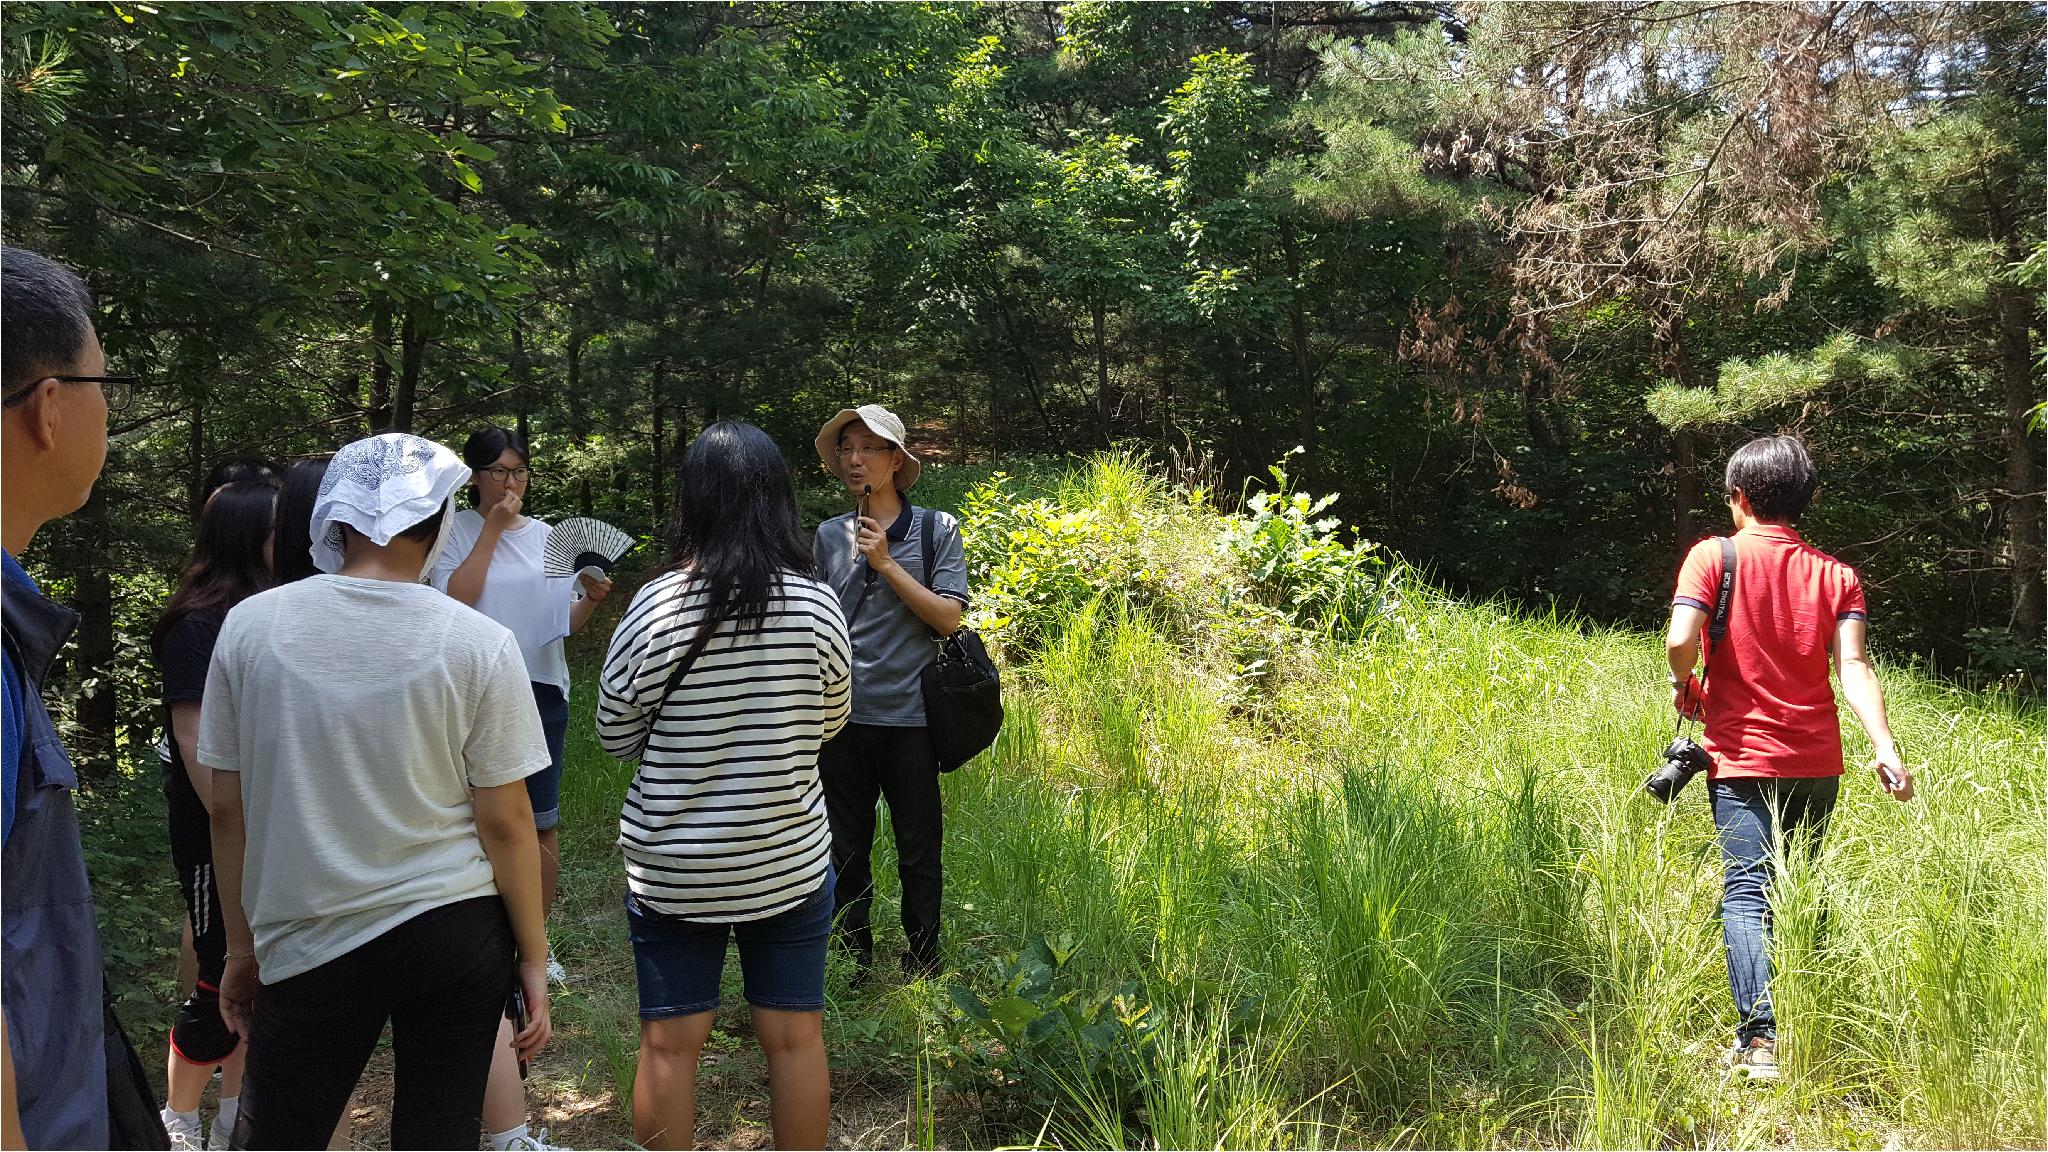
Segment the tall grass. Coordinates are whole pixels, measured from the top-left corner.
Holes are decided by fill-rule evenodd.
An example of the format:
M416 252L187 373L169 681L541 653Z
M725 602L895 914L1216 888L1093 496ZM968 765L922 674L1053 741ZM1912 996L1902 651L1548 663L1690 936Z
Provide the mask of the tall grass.
M1416 1146L2041 1146L2047 1139L2048 939L2043 715L2035 703L1965 692L1896 668L1881 668L1898 734L1920 777L1919 798L1893 803L1861 767L1868 749L1848 719L1849 776L1819 852L1789 852L1776 889L1775 956L1786 1078L1774 1087L1728 1081L1719 1065L1734 1028L1717 917L1721 870L1702 785L1664 809L1638 795L1671 721L1656 638L1405 591L1389 599L1375 627L1353 642L1276 632L1255 688L1204 628L1202 595L1218 577L1217 521L1129 462L1112 458L1042 488L1063 509L1133 526L1145 596L1105 588L1065 605L1028 650L1009 652L1008 722L991 752L945 780L948 947L967 980L989 981L1000 959L1040 932L1073 950L1073 978L1105 990L1135 979L1163 1018L1131 1102L1081 1079L1015 1112L967 1107L945 1039L921 1023L902 1025L911 1139L918 1143L1189 1147ZM610 842L626 774L577 747L565 789L565 825L596 829L570 849L616 869ZM887 1003L835 987L834 1021L883 1011ZM885 837L875 868L886 905L894 888ZM943 1017L943 991L916 985L892 996L927 995Z
M1163 991L1192 979L1230 985L1286 1013L1292 1030L1219 1048L1201 1013L1173 1019L1145 1110L1158 1146L1289 1144L1288 1102L1318 1101L1341 1140L1424 1144L1741 1145L2041 1145L2048 955L2044 917L2043 731L2039 708L1884 669L1895 725L1923 781L1911 805L1888 800L1860 765L1868 750L1848 720L1851 770L1822 850L1784 861L1775 945L1787 1075L1775 1088L1727 1081L1719 1066L1734 1026L1717 919L1721 867L1701 786L1662 809L1637 793L1670 724L1655 638L1411 593L1375 632L1352 644L1310 640L1254 708L1243 707L1196 628L1110 594L1072 611L1011 683L1013 725L989 757L947 780L950 898L989 945L1037 931L1062 933L1103 981L1141 977ZM1172 498L1119 468L1096 465L1057 490L1062 504L1114 518ZM1114 1143L1080 1092L1069 1141ZM1226 1066L1251 1095L1233 1098L1215 1087ZM1204 552L1183 538L1158 546L1164 557Z

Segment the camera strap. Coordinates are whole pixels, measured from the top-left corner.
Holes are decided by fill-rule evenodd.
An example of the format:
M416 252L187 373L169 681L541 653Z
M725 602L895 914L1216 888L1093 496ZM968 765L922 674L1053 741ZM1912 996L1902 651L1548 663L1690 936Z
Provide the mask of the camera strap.
M1703 656L1699 680L1702 697L1710 674L1712 656L1726 640L1736 578L1737 562L1736 544L1732 537L1717 537L1721 555L1721 566L1717 591L1706 632L1707 642L1703 647ZM1676 731L1682 733L1688 714L1681 710Z

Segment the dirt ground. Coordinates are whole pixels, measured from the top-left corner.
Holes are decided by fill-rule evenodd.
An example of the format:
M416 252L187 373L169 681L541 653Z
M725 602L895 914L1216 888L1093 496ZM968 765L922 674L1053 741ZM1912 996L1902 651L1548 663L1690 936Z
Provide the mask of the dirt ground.
M547 1129L552 1143L575 1149L633 1148L631 1126L608 1070L589 1057L586 1046L556 1042L530 1068L527 1090L530 1124ZM753 1150L772 1147L765 1067L747 1029L745 1012L729 1005L721 1011L717 1029L699 1067L697 1141L700 1148ZM834 1061L829 1143L832 1148L901 1148L909 1143L910 1082L889 1069ZM388 1149L392 1086L392 1061L387 1039L372 1058L349 1104L347 1138L334 1148Z

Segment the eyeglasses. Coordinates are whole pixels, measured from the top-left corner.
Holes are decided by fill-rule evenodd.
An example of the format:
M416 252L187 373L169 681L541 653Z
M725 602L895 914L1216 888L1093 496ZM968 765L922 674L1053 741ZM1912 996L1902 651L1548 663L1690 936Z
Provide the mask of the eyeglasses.
M531 472L530 467L508 468L501 466L493 466L482 470L487 475L500 483L526 482L530 478Z
M43 379L54 379L64 383L94 383L101 386L107 407L111 412L123 409L132 401L133 391L142 378L134 375L112 375L94 376L72 375L55 375L40 378L1 402L0 406L12 407L24 402L36 389Z
M864 456L871 459L882 457L896 450L893 445L869 446L857 446L841 445L836 447L835 452L838 458L844 460L856 455Z

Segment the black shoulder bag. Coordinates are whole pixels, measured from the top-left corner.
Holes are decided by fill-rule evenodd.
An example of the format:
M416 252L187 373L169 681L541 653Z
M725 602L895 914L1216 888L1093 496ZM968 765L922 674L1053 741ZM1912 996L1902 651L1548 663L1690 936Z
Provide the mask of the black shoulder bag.
M1003 722L999 674L976 631L962 625L950 636L935 639L938 649L935 659L921 671L920 678L929 732L940 772L952 772L992 745ZM935 514L929 509L919 509L923 585L931 589L935 558Z

